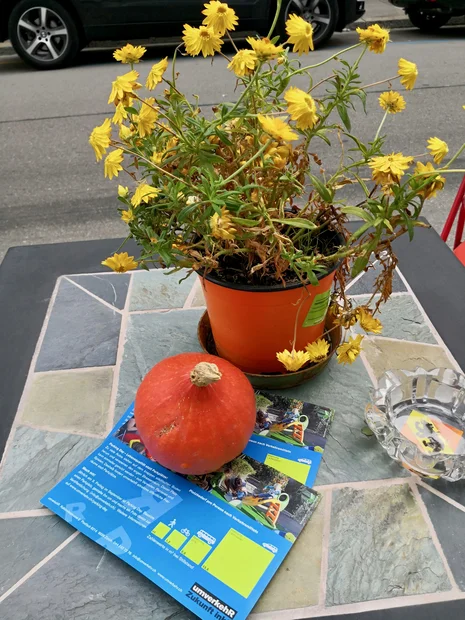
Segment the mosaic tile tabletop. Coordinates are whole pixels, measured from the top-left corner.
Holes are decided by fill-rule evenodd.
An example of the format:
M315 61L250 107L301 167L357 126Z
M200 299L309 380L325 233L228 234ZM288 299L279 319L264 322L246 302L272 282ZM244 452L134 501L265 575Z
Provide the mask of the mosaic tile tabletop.
M205 303L195 275L180 281L184 274L167 275L161 270L128 274L85 274L64 276L58 279L0 469L0 617L10 620L126 619L159 620L193 618L184 608L134 570L81 535L41 506L39 499L98 445L133 399L139 383L149 369L162 358L182 352L200 350L195 331ZM336 415L316 482L324 500L253 611L257 618L307 618L465 599L465 483L424 483L390 460L374 439L366 437L361 431L369 390L386 369L444 366L459 369L399 271L395 276L393 296L382 312L383 336L365 337L364 353L352 366L340 367L333 359L324 373L312 381L288 391L288 395L336 409ZM352 282L348 291L357 304L365 301L377 272L373 270Z

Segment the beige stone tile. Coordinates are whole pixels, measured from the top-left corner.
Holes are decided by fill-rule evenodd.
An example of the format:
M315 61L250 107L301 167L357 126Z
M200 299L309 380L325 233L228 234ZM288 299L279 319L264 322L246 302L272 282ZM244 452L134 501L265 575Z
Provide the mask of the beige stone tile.
M374 337L372 338L365 338L363 342L363 350L368 361L376 377L380 376L386 371L390 369L400 369L413 370L417 367L422 367L428 370L437 367L441 367L454 368L443 349L438 346L426 345L419 343L401 341L389 340Z
M192 307L205 307L206 305L202 287L199 282L196 287L195 295L192 302Z
M323 496L318 508L298 538L277 572L253 609L254 613L268 612L285 609L295 609L310 606L317 604L319 595L322 552L322 544L324 507L325 497Z
M30 389L27 395L21 419L23 423L58 431L79 432L98 434L105 434L113 377L113 368L99 368L85 371L74 370L39 374L35 375Z

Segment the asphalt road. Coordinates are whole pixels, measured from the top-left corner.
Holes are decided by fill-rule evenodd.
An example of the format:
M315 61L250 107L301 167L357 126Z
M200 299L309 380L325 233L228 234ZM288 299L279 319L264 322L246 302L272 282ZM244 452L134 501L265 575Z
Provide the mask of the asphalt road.
M30 69L14 56L0 57L0 261L9 246L123 236L126 228L119 220L116 210L116 179L111 182L103 178L103 166L96 163L92 150L87 142L90 131L112 112L106 103L112 80L122 69L112 60L111 50L81 52L76 66L62 70L41 72ZM371 83L396 73L398 57L404 57L417 63L420 73L415 90L406 93L407 110L389 119L384 128L389 135L387 148L409 154L424 154L427 137L438 136L447 141L452 152L465 140L465 75L463 71L465 56L465 27L442 28L438 36L428 37L413 29L394 31L391 35L393 41L383 55L367 54L362 65L363 83ZM222 59L181 58L178 65L181 88L189 95L198 94L206 113L215 103L235 99L235 82ZM461 179L461 175L449 175L445 190L427 204L425 214L436 229L441 229ZM353 131L365 141L374 135L382 113L375 99L384 88L375 86L369 98L369 115L365 116L361 109L352 114ZM316 62L357 41L356 32L336 34L325 49L313 53L312 61ZM146 62L139 66L144 77L151 64L173 50L156 48L149 49ZM331 149L323 149L324 164L329 170L336 164L336 153ZM315 72L315 81L328 74L324 68ZM456 167L465 168L465 153L456 162Z

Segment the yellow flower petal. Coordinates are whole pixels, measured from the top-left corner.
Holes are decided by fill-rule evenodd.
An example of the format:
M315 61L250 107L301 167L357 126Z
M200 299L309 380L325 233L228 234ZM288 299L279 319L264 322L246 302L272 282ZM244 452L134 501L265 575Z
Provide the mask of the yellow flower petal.
M116 272L123 273L129 270L136 269L138 266L138 262L134 260L134 256L128 256L128 252L124 252L120 253L116 253L112 256L101 262L101 264L108 267Z
M247 37L247 41L254 51L259 59L266 60L270 60L275 58L284 51L284 47L274 45L268 38L264 38L260 39L252 37Z
M94 128L91 133L89 139L89 143L93 148L96 156L96 160L100 161L105 153L110 144L110 138L112 129L110 119L107 118L101 125Z
M424 183L428 178L430 173L432 178L430 182L420 190L418 191L418 195L422 196L425 200L436 196L436 193L444 188L445 182L445 178L437 174L431 162L429 162L425 165L418 161L415 169L415 173L421 175L415 179L420 183Z
M239 50L228 65L228 69L235 72L236 76L241 77L252 74L256 67L258 60L256 53L252 50Z
M398 62L398 75L401 76L400 82L408 90L414 89L413 88L418 75L417 65L414 63L401 58Z
M143 100L141 108L137 117L133 120L137 122L138 132L141 138L148 136L152 133L158 118L158 113L156 109L154 109L155 104L155 100L152 96Z
M397 183L404 174L413 161L412 157L402 155L402 153L391 153L390 155L373 157L368 163L369 166L372 170L373 179L377 184L382 185Z
M427 144L428 142L428 149L433 157L435 163L440 164L449 151L447 143L437 137L433 137L428 139Z
M227 30L229 31L234 30L238 23L238 19L234 10L229 7L226 3L221 2L218 0L212 0L203 6L206 8L201 12L207 17L204 18L203 23L205 25L212 28L217 35L223 36Z
M114 149L106 158L104 164L104 176L110 180L114 177L118 176L119 171L124 170L121 164L123 160L123 149Z
M365 332L369 333L380 334L382 331L383 327L380 320L374 317L368 309L364 307L359 307L356 311L356 315L360 326Z
M301 17L294 14L291 14L285 25L286 31L289 36L287 43L293 44L293 52L298 53L300 55L314 50L313 39L313 28L311 24Z
M265 116L260 114L257 117L264 131L277 139L285 141L292 141L298 139L298 134L292 131L288 124L280 117Z
M130 222L134 220L134 214L131 208L128 210L123 210L121 214L121 220L124 222L129 224Z
M121 185L118 185L118 196L122 198L124 198L128 197L129 193L129 188Z
M152 90L160 83L162 82L164 72L165 72L168 66L168 57L165 58L153 65L148 75L145 85L147 89Z
M364 336L359 334L355 337L350 337L348 341L340 345L337 350L337 362L344 364L352 364L361 352L361 343L364 337Z
M137 187L131 200L131 204L135 207L139 206L142 202L147 203L154 198L159 194L160 190L156 188L145 183L142 183Z
M135 70L131 70L131 71L121 76L118 76L115 81L112 82L112 89L108 100L108 104L113 103L116 105L121 102L125 105L129 96L133 93L134 90L141 88L140 84L136 82L139 75Z
M217 238L226 240L230 240L234 239L234 235L236 231L232 222L230 212L225 208L227 207L222 207L221 211L221 215L214 213L210 218L210 227L212 232L212 236Z
M284 98L288 104L287 110L292 120L296 121L296 126L300 129L306 129L313 128L318 119L316 104L312 96L300 89L295 87L290 87L284 95Z
M276 354L277 360L283 364L287 371L292 372L296 372L309 361L310 357L306 351L297 351L294 349L291 351L286 350L283 351Z
M194 28L185 23L183 33L183 39L187 54L192 56L196 56L202 53L204 57L208 56L212 56L221 49L222 42L221 38L212 28L202 25L198 28Z
M124 64L130 64L139 63L140 59L144 54L146 52L146 48L141 46L133 46L132 44L128 44L123 47L118 49L114 52L113 57Z
M320 338L306 346L306 351L309 356L309 361L316 363L320 362L327 358L330 349L330 345L324 338Z
M390 41L389 36L389 30L383 28L376 24L368 26L365 30L359 27L356 30L359 35L360 41L367 44L369 50L375 53L384 53L387 43Z
M380 105L382 109L391 114L395 114L405 109L406 105L405 100L401 94L395 91L386 91L380 95L379 100Z

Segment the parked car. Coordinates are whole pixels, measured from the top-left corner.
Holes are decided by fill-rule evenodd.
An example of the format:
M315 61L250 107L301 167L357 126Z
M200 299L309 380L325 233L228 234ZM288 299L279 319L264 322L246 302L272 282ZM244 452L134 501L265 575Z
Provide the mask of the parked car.
M433 33L446 24L452 17L465 15L465 0L389 0L390 3L397 7L403 8L413 25L423 31L429 33Z
M205 0L93 0L0 0L0 42L9 38L16 52L29 64L38 68L55 68L67 65L86 44L93 40L121 40L142 39L157 36L180 35L183 23L194 25L199 22L199 16ZM341 30L364 14L364 2L359 0L284 0L278 26L282 35L285 21L291 12L300 15L313 24L315 46L321 45L330 38L335 30ZM267 33L275 12L276 0L232 0L228 3L238 14L241 31L256 31L262 34Z

